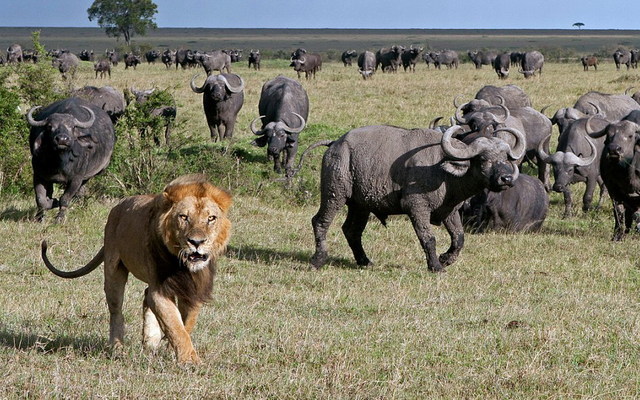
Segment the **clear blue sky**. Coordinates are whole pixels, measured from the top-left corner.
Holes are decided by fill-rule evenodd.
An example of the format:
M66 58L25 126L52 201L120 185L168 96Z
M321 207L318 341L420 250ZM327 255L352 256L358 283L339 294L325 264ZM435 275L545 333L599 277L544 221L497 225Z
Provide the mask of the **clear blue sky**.
M640 29L640 0L530 0L526 1L480 0L305 0L155 0L158 10L155 20L159 27L264 28L485 28L575 29L571 24L582 21L585 29ZM0 0L0 26L57 27L97 27L97 23L88 21L86 10L94 0Z

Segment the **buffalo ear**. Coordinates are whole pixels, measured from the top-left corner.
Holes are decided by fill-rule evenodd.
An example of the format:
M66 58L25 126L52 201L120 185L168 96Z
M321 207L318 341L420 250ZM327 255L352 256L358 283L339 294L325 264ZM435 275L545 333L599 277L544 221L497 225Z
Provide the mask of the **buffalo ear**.
M78 142L81 146L86 147L91 147L94 143L98 142L96 141L92 134L84 134L86 135L81 135L77 137Z
M32 151L32 155L34 155L38 153L42 143L43 132L40 132L33 142Z
M260 147L264 147L267 143L268 139L266 135L262 135L251 142L251 144Z
M454 176L459 177L463 176L468 170L470 166L470 160L463 160L459 161L455 160L446 160L441 162L441 168L446 172Z

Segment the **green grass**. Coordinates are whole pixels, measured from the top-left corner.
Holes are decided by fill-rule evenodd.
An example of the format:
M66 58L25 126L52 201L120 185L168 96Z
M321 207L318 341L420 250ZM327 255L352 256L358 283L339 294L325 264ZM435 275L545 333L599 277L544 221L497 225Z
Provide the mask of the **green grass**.
M357 268L340 229L345 213L338 215L329 233L329 265L318 271L308 269L314 243L310 222L318 207L318 179L322 150L313 153L288 190L266 164L265 149L252 148L249 122L256 117L261 84L279 74L295 76L284 61L269 61L257 72L238 64L232 67L246 82L245 101L232 142L210 144L200 98L187 87L195 71L165 70L163 65L140 65L136 71L116 67L111 80L95 80L90 66L85 64L74 85L112 85L118 88L171 88L178 105L178 133L188 140L181 148L238 158L229 171L206 171L236 196L232 212L233 234L227 255L221 259L212 302L204 308L192 338L204 364L192 367L177 367L171 350L163 347L156 355L146 353L141 346L141 304L144 284L131 277L125 297L125 315L128 331L125 353L113 357L107 348L108 318L100 272L70 282L51 275L40 261L39 241L47 238L53 263L68 270L86 263L100 247L107 213L118 199L104 197L97 191L110 173L94 179L90 196L73 203L65 225L53 224L51 211L45 224L34 223L35 205L32 195L3 197L0 218L0 340L0 398L265 398L282 399L325 398L340 399L637 398L640 394L640 368L638 294L640 283L638 234L630 235L624 243L610 243L613 225L608 198L601 210L582 215L576 200L576 217L562 220L562 196L552 193L550 214L541 232L534 234L469 234L459 260L442 274L428 273L423 252L406 217L390 217L387 229L373 218L363 236L364 245L375 264L368 269ZM322 138L336 138L351 128L371 124L391 124L407 127L426 126L435 116L452 116L455 95L471 98L484 84L516 83L529 93L537 110L549 104L551 110L572 105L578 96L592 89L619 94L639 80L638 71L617 72L611 64L585 74L579 64L548 64L542 77L526 81L513 70L511 79L501 83L490 69L427 70L421 64L415 74L378 74L365 83L354 68L327 62L315 81L303 82L311 100L309 126L301 135L301 149ZM436 226L439 252L448 248L448 233ZM574 199L579 200L583 186L574 185Z

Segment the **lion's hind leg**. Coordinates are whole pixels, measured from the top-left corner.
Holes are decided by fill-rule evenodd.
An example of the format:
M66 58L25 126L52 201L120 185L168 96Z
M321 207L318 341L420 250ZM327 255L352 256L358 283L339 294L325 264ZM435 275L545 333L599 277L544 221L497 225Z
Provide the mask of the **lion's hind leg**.
M143 304L143 338L142 340L143 344L147 349L155 351L160 345L163 335L163 334L158 321L155 315L149 306L147 300L148 288L145 290Z
M128 271L122 264L118 258L105 253L105 261L104 272L105 276L104 285L104 289L107 303L110 314L110 328L109 343L114 350L122 346L124 341L125 328L122 310L125 288L126 283L128 279Z

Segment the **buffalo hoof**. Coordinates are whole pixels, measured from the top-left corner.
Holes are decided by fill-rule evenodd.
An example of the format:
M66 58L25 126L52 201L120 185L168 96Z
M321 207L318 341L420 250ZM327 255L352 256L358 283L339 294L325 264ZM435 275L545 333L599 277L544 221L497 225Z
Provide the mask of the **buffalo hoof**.
M428 268L430 272L439 273L445 272L445 266L439 263L437 264L439 265L429 265Z
M326 263L328 256L326 252L316 252L313 256L311 260L311 263L314 268L319 269L326 264Z
M450 253L444 253L440 255L439 260L443 267L446 266L450 265L454 263L457 257L458 256Z

